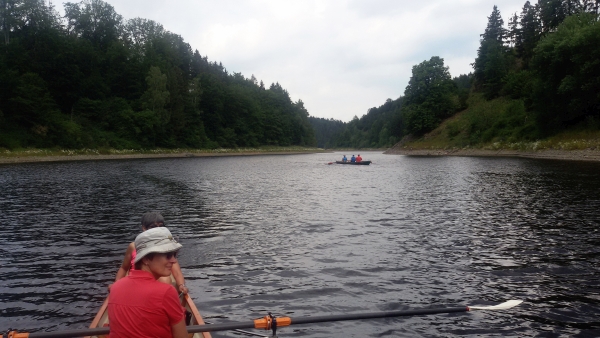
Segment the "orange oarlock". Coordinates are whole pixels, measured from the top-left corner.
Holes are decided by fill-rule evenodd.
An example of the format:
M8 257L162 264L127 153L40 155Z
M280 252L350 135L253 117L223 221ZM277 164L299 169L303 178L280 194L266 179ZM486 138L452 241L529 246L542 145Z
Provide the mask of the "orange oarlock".
M273 336L275 336L277 328L278 327L291 325L291 317L282 317L276 318L271 315L270 311L267 316L254 320L254 327L257 329L273 330Z
M271 316L268 315L264 317L254 320L254 324L256 329L259 329L270 330L272 326L272 320L273 320Z
M290 326L292 321L290 317L279 317L275 320L277 320L277 326Z

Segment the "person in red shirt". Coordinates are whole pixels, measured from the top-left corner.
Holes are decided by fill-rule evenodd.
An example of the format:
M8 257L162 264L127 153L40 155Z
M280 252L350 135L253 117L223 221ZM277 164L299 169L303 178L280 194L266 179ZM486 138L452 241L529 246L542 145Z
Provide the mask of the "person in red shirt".
M362 158L359 153L358 156L356 158L356 162L361 162L362 160Z
M131 242L127 249L121 266L117 272L115 279L115 282L127 275L129 271L135 269L133 262L136 256L135 242ZM142 232L156 227L161 227L165 226L164 216L157 212L147 212L142 215L141 224ZM172 269L172 274L177 286L178 292L188 293L188 289L185 285L185 280L178 263L174 263ZM162 277L158 280L171 286L171 278L170 277ZM109 291L112 285L112 283L108 287Z
M157 227L143 232L135 238L136 256L134 260L135 270L131 270L127 276L116 281L110 289L108 308L108 313L110 320L110 338L141 337L155 337L184 338L188 335L185 320L185 312L179 301L177 291L172 286L158 281L159 278L171 276L173 264L177 263L177 252L182 246L172 236L168 229L164 227Z

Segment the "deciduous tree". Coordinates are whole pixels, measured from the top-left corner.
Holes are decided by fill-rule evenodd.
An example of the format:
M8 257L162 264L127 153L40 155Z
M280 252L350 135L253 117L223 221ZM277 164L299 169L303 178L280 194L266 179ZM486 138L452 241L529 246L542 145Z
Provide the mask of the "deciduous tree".
M556 130L570 124L576 123L589 116L600 118L600 49L600 23L596 14L582 13L567 17L564 22L559 25L557 31L541 41L535 49L535 55L532 61L532 67L535 72L537 79L533 98L539 124L549 130Z
M447 66L444 65L444 60L438 56L434 56L428 61L424 61L418 65L413 66L412 75L406 88L404 94L405 105L403 107L403 115L407 128L408 133L422 134L435 128L443 119L448 117L457 110L458 100L456 93L456 86L452 80Z

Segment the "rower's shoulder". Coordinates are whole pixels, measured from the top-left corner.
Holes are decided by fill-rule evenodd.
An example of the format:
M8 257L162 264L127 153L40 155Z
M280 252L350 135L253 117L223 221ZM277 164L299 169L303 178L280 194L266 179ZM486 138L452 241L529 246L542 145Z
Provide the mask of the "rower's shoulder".
M133 242L129 243L129 244L127 248L126 253L131 253L135 251L135 244L136 243Z

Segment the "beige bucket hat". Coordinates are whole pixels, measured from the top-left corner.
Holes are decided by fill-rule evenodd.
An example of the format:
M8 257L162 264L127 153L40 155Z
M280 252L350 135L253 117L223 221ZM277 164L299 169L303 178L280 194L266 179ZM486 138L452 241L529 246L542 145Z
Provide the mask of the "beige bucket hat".
M135 240L136 256L134 262L134 264L141 260L145 256L150 253L166 253L179 250L183 246L174 239L169 230L165 227L156 227L143 232L137 236Z

